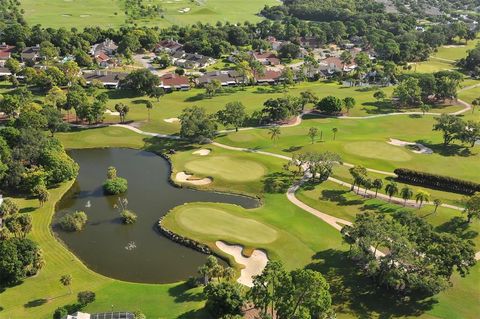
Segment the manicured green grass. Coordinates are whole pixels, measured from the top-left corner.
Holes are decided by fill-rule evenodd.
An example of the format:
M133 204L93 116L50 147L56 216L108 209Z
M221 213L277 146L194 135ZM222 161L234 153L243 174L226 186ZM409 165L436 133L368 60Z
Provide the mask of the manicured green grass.
M431 196L431 200L440 199L444 203L458 206L462 207L464 205L463 201L464 195L460 194L452 193L424 187L420 187L416 185L409 185L414 192L416 192L420 189L428 192ZM353 178L349 172L349 168L345 166L340 165L336 165L333 172L332 176L343 181L353 184ZM395 179L391 176L386 176L386 175L373 172L368 172L368 176L371 180L378 179L382 179L384 185ZM398 182L400 189L406 183ZM385 189L381 189L378 193L385 193Z
M390 214L398 211L405 210L410 211L421 217L425 218L430 224L442 230L452 230L456 224L461 234L473 240L477 246L480 251L480 236L477 235L480 231L480 222L474 221L469 225L465 224L466 216L460 211L440 206L434 214L434 207L430 205L425 205L420 209L400 206L380 199L361 197L362 192L358 195L350 189L332 182L328 181L314 187L308 186L304 186L297 194L298 198L309 205L327 214L351 221L354 221L356 215L367 211ZM459 218L464 221L460 222ZM470 231L474 233L467 233Z
M220 176L220 178L234 182L242 182L258 180L262 178L266 172L266 168L262 165L254 161L251 161L238 158L233 158L230 156L218 156L210 155L199 159L194 159L186 164L185 167L188 172L192 172L196 174L207 175L207 176L214 175Z
M274 229L264 224L249 218L239 217L229 212L237 208L235 207L229 207L225 209L213 207L203 203L193 205L183 205L176 208L170 213L164 221L164 225L168 228L173 223L184 229L199 236L208 236L214 238L223 238L230 241L237 242L241 242L250 246L254 246L258 244L268 244L276 240L278 236L278 232Z
M69 28L74 26L80 29L87 26L116 27L124 25L127 18L122 0L115 0L21 0L22 7L25 11L25 17L30 25L40 24L45 27L52 27L56 28L63 27ZM266 5L276 5L275 0L226 0L193 1L185 0L172 1L166 0L145 1L154 4L160 4L165 11L154 19L136 19L134 24L141 25L166 27L172 25L186 25L198 22L214 24L218 21L234 23L248 21L255 22L262 19L256 14ZM185 8L190 8L190 12L182 13L178 11Z
M284 194L265 194L265 204L261 207L247 210L235 205L216 203L190 203L173 209L164 220L164 225L173 231L207 244L216 251L221 253L214 244L216 240L224 240L231 243L243 245L248 248L261 248L266 250L270 258L282 260L289 269L304 267L313 261L312 257L316 252L332 248L342 250L346 248L342 244L339 232L314 216L307 213L288 202ZM210 225L211 221L216 224L221 222L220 229L213 230ZM222 216L217 216L212 219L207 218L213 214L217 214L221 211ZM193 214L201 215L190 219ZM186 224L184 218L190 218ZM253 222L254 227L249 229Z
M442 132L432 131L434 116L406 116L401 115L359 120L351 119L339 119L305 118L301 125L287 128L281 128L281 134L278 141L273 143L266 129L257 129L233 133L217 138L218 142L240 147L253 148L285 154L290 154L294 152L321 151L330 151L340 154L345 162L361 165L371 168L392 171L396 168L402 167L447 175L474 181L480 179L480 172L478 168L480 157L480 147L466 148L457 142L446 147L442 146ZM387 143L390 138L413 142L418 142L433 149L434 154L416 154L400 146L394 146ZM319 136L314 144L310 143L307 133L310 127L316 127L319 132ZM466 119L479 119L478 113L474 115L468 114L463 117ZM336 141L333 140L332 128L337 128ZM323 134L323 142L318 141L321 133ZM365 148L355 147L356 145L365 146ZM391 151L395 156L387 154ZM380 145L383 152L379 152Z
M55 308L76 302L76 293L83 290L91 290L96 292L98 301L89 306L86 310L103 311L109 311L114 304L114 310L142 310L149 318L175 318L183 316L187 313L197 313L203 306L202 299L198 297L199 290L189 290L180 284L158 285L139 284L122 282L105 277L90 270L83 264L55 238L51 230L50 225L54 210L55 204L70 187L72 182L64 184L58 188L50 190L51 198L43 207L39 207L37 200L17 198L16 201L26 214L31 214L33 219L33 227L29 237L38 243L42 249L46 263L37 276L25 280L22 284L0 291L0 318L51 318ZM63 274L69 274L73 277L72 286L73 294L68 294L68 290L60 284L59 279ZM205 315L200 316L191 315L187 318L209 318Z
M469 41L466 45L462 40L462 43L458 45L454 46L444 46L439 48L433 55L433 56L449 60L458 60L465 57L467 55L467 51L474 48L480 41L480 37L473 41Z

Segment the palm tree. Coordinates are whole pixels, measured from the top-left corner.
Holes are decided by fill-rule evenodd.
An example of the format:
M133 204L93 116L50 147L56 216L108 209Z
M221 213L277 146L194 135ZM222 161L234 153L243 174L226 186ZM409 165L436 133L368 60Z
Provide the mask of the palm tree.
M71 290L72 276L68 274L61 276L60 281L62 285L69 288L69 294L73 293L72 292Z
M365 189L364 194L366 195L368 190L370 190L373 186L373 181L369 178L368 178L363 181L363 185Z
M146 106L148 113L148 122L150 122L150 111L153 107L153 103L150 101L146 101Z
M276 126L270 128L268 133L271 137L271 140L275 141L278 140L279 137L281 133L280 128Z
M372 184L374 189L375 187L375 199L377 196L379 188L380 190L383 186L383 180L381 179L374 179L373 184Z
M401 189L400 194L401 196L404 200L404 206L406 206L407 200L411 199L413 195L413 191L407 186L405 186Z
M396 183L394 182L390 182L390 183L386 185L385 190L387 194L389 197L389 203L391 200L392 196L398 193L398 187Z
M430 198L430 194L427 192L423 190L419 190L419 192L415 195L416 203L419 203L419 209L421 208L424 202L428 202Z
M332 128L333 136L333 140L337 139L336 138L336 135L338 131L338 128L334 127L336 128Z
M433 203L435 207L433 214L434 212L434 215L437 211L438 207L442 205L442 201L439 199L435 199L434 201L433 199Z

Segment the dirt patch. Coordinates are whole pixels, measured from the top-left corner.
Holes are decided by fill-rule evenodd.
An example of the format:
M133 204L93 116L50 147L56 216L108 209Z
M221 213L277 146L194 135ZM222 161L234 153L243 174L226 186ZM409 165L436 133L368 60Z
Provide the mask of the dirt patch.
M166 122L169 123L179 122L180 121L179 118L168 118L163 120Z

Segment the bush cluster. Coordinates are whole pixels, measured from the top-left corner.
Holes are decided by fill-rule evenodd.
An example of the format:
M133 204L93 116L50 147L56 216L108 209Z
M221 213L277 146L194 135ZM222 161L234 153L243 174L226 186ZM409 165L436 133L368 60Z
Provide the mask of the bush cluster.
M480 191L480 184L473 182L450 177L424 172L412 170L404 168L398 168L394 170L394 172L400 181L438 189L448 191L464 194L471 195L475 193Z
M119 177L114 177L116 178L108 179L106 180L103 186L105 193L109 195L116 195L127 192L128 184L126 179Z

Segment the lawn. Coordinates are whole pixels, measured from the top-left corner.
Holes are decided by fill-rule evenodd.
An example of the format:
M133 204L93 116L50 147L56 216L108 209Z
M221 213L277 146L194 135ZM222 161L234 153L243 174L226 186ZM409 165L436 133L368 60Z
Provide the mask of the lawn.
M32 215L33 221L33 228L29 236L39 244L43 251L46 264L37 276L26 279L22 284L0 290L0 318L50 318L56 308L68 304L74 303L76 299L76 293L83 290L91 290L96 292L98 300L86 309L94 311L109 311L113 304L114 310L141 310L150 318L175 318L183 316L187 313L193 313L187 318L208 318L208 316L194 316L204 306L198 289L188 290L182 284L156 285L141 284L122 282L99 275L90 270L62 245L54 236L50 228L50 224L54 211L55 204L71 186L71 182L64 184L58 188L50 190L51 198L43 207L39 207L37 200L17 198L15 199L24 212ZM73 294L68 294L68 290L60 284L59 279L63 274L69 274L73 277L72 286Z
M273 142L268 134L268 129L259 129L229 133L219 137L216 141L229 145L241 147L252 148L288 155L297 152L317 151L318 152L329 151L337 153L347 162L381 170L392 171L396 168L401 167L448 175L475 181L480 179L480 172L478 168L480 157L480 148L477 146L473 148L466 148L457 142L446 147L443 146L441 133L432 131L434 121L433 116L413 116L401 115L366 119L345 119L305 118L301 125L287 128L281 128L281 134L278 141ZM404 147L391 145L387 143L392 138L412 142L419 142L433 150L434 154L417 154ZM313 145L307 135L309 127L316 127L320 133ZM463 118L478 120L480 113L468 114ZM339 129L334 141L332 128ZM323 139L319 141L322 133Z
M437 52L435 52L432 56L448 60L458 60L465 57L467 55L467 51L474 48L480 41L480 37L473 41L469 41L466 45L463 40L458 45L448 46L443 46L439 48L438 48Z
M89 26L99 26L104 28L125 26L127 17L122 0L21 0L22 7L25 11L25 18L30 25L40 24L45 27L57 28L74 26L80 29ZM154 0L147 3L158 4L163 8L164 12L156 18L146 19L135 19L135 24L141 25L165 27L173 25L186 25L198 22L214 24L218 21L227 22L261 21L261 18L257 15L264 6L277 4L276 0L216 0L200 1L178 0L174 1L162 0ZM189 12L183 13L178 11L189 7Z
M469 225L465 223L466 217L461 211L443 207L439 207L434 214L434 207L430 205L424 205L421 209L405 207L374 198L366 198L351 191L350 189L330 181L328 181L314 187L307 185L300 189L297 194L298 199L315 208L327 214L350 221L354 221L357 214L369 211L389 214L404 210L412 212L418 216L422 217L435 227L443 231L456 229L461 235L473 240L477 246L476 250L480 250L480 238L478 234L480 231L480 221L475 221Z
M457 293L461 294L466 302L473 302L475 287L469 279L455 279L454 287L437 297L446 300L440 304L419 302L398 306L383 292L372 291L370 284L356 273L345 253L346 248L337 231L320 220L291 204L283 193L290 180L282 175L282 160L252 153L227 151L210 145L206 146L189 145L178 141L169 141L145 137L121 128L110 127L56 134L67 148L103 147L107 146L141 148L154 151L159 151L173 148L178 151L172 156L173 172L184 170L191 163L200 160L210 162L212 170L208 175L213 176L214 182L204 188L261 195L270 178L280 178L282 186L278 193L264 193L263 206L253 209L245 209L234 205L218 203L190 203L173 209L165 220L169 228L210 245L220 239L228 242L242 244L249 248L264 248L270 257L283 260L289 269L307 266L320 270L328 279L331 285L338 318L353 318L360 317L367 313L372 316L402 317L447 318L458 309L458 318L471 318L472 310L454 303ZM199 289L188 290L183 284L163 285L153 285L126 283L106 278L90 271L54 238L49 227L55 201L68 189L69 185L64 185L59 190L52 190L52 198L43 208L37 209L38 203L33 200L20 200L22 207L34 207L34 226L32 234L46 252L47 265L37 277L28 279L20 286L6 289L1 295L2 316L19 318L28 317L48 318L56 307L73 302L75 296L66 294L66 290L58 282L59 277L67 272L73 275L73 291L91 289L97 293L97 300L85 309L92 312L109 310L113 304L115 310L131 310L140 309L152 318L209 318L200 309L203 303ZM232 160L234 164L242 161L255 163L266 169L267 176L244 182L229 181L228 167L234 171L237 167L223 164ZM210 148L212 153L204 157L191 154L199 148ZM332 206L332 214L351 214L340 205ZM45 303L42 298L57 297ZM323 203L319 209L331 209ZM478 265L474 272L478 278ZM443 210L437 216L445 214Z

